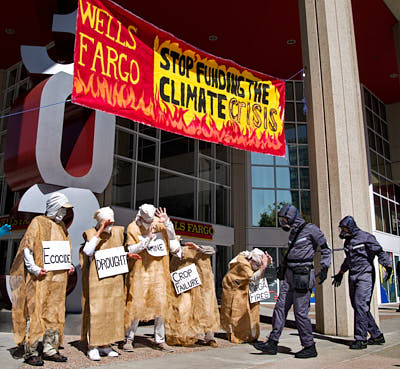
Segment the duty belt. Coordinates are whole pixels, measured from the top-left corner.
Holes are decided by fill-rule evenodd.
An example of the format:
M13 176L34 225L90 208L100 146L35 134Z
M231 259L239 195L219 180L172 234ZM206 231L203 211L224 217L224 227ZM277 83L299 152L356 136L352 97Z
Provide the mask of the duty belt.
M289 263L300 263L313 262L314 258L298 259L292 259L288 258L287 261Z

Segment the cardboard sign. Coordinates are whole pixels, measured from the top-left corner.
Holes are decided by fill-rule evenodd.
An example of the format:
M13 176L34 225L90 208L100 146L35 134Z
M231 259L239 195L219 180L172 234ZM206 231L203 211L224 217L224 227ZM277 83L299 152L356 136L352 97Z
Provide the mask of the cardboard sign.
M155 239L151 240L146 249L149 254L156 257L159 257L167 255L167 249L161 233L157 233Z
M170 274L177 294L180 294L193 288L201 285L201 281L195 265L196 264L191 264L188 266L180 269Z
M253 303L268 299L270 296L269 288L268 283L266 278L263 278L256 282L250 282L249 287L249 295L250 303Z
M128 273L128 266L126 253L124 247L120 246L104 250L100 250L95 252L95 260L99 278L103 278L120 274Z
M71 260L71 250L69 241L42 241L43 251L43 268L48 271L63 270L68 270L72 267Z

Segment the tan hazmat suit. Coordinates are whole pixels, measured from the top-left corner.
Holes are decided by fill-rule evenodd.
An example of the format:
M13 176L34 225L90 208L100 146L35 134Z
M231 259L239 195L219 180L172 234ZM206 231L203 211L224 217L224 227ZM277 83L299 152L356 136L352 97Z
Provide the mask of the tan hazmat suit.
M68 270L50 271L44 277L38 277L26 271L24 264L24 249L28 248L33 252L36 265L43 268L43 254L42 241L70 241L67 230L63 222L57 223L45 216L41 215L34 218L30 224L20 244L10 272L10 285L12 293L12 313L14 336L16 344L26 343L29 347L41 338L47 330L58 331L59 343L62 343L65 321L65 304ZM28 315L30 320L28 333L26 336L26 325Z
M83 253L83 246L79 255L82 268L82 315L81 340L86 341L88 337L88 342L90 346L104 346L124 339L124 277L122 274L99 279L95 261L95 257L89 257ZM119 226L113 226L110 234L104 232L101 234L97 245L95 251L109 249L115 247L123 246L124 238L124 228ZM97 231L94 227L84 232L83 236L85 241L89 241L96 235Z
M174 287L171 295L170 308L168 316L165 321L166 336L166 340L169 345L176 345L189 346L193 344L198 340L199 336L207 332L215 332L220 330L220 318L215 291L215 283L209 255L197 251L185 246L183 249L184 258L180 259L174 255L171 262L171 273L177 270L195 263L201 281L201 285L180 294L176 294Z
M167 255L159 257L152 256L145 249L140 252L141 260L129 260L129 272L125 278L126 297L125 318L125 330L129 329L133 320L148 321L158 317L166 318L168 307L168 295L172 293L169 271L169 245L167 233L164 224L158 221L158 217L155 217L155 227L153 234L161 232L167 251ZM150 232L142 225L138 226L135 220L127 227L127 234L126 245L130 245L139 243L139 236L147 236Z
M229 266L229 270L223 279L222 285L223 289L221 307L221 326L227 332L229 340L234 343L251 342L259 338L260 331L260 317L259 319L260 309L259 302L250 304L249 299L249 282L254 273L250 263L244 256L239 254Z

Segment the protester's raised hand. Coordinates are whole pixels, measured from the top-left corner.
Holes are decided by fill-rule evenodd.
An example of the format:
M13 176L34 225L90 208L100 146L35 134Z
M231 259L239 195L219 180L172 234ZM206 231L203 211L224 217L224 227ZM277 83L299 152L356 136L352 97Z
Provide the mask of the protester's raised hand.
M47 270L43 268L42 267L39 273L39 277L45 277L43 276L47 275Z
M129 259L141 260L142 258L139 254L133 253L128 253L127 255Z
M70 269L68 270L68 274L71 275L75 272L75 269L73 265L72 265Z
M161 207L157 209L156 210L155 215L158 217L160 222L163 223L167 222L169 218L166 212L166 208L161 208Z
M4 235L5 235L9 234L11 230L11 226L8 224L4 224L4 225L0 227L0 237Z
M186 246L190 247L188 248L191 249L198 251L200 248L199 246L192 242L186 242L185 245Z
M265 255L267 259L267 265L269 265L273 264L273 260L272 256L269 255L268 252L265 252Z

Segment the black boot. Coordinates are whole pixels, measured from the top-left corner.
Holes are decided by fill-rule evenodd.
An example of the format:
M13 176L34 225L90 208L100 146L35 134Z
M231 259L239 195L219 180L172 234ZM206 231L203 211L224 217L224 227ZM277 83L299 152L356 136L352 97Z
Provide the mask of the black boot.
M349 348L352 349L366 349L367 347L367 341L355 340L350 346Z
M297 358L310 358L315 357L318 355L315 347L315 344L312 345L307 347L305 347L294 355Z
M258 343L253 346L258 350L261 351L266 354L271 355L275 355L277 354L278 346L278 342L270 339L266 342L262 343Z
M373 338L371 337L367 342L368 345L381 345L385 343L385 340L383 334L382 334L375 338Z

